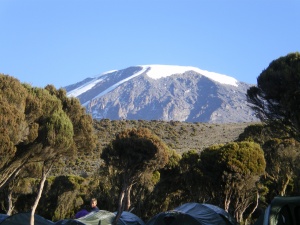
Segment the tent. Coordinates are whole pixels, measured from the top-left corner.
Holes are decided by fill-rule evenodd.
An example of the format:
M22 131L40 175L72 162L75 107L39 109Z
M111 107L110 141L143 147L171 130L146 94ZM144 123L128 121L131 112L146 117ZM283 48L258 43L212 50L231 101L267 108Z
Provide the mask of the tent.
M8 217L10 217L6 214L0 214L0 223Z
M155 216L148 221L146 225L233 225L237 224L232 216L222 209L216 206L208 204L192 203L186 203L170 211L160 213Z
M68 219L60 220L55 223L55 225L101 225L111 225L115 217L115 214L111 212L104 210L100 210L98 211L92 212L83 217L82 217L78 219Z
M113 213L108 211L103 210L99 210L99 211L90 213L85 216L78 219L67 219L61 220L56 222L55 225L107 225L111 225L116 216L117 212ZM122 212L121 216L118 222L118 225L145 225L145 224L139 217L134 214L133 213L124 211L125 212Z
M262 213L258 219L254 224L255 225L281 225L285 224L292 225L296 225L300 224L300 196L296 196L294 197L275 197L270 204L269 204L264 213Z
M118 222L119 225L145 225L144 221L134 214L130 212L126 211L123 211L120 218ZM117 213L118 212L113 213L116 215Z
M0 225L26 225L30 224L30 220L31 214L30 212L27 212L23 213L19 213L9 216L6 218L1 222L0 221ZM54 223L53 222L42 217L36 214L34 215L35 225L54 225Z

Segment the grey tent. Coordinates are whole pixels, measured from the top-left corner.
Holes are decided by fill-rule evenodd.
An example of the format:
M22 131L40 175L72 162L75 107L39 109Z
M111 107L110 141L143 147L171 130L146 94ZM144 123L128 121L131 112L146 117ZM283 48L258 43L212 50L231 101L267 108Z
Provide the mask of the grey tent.
M30 212L25 212L27 213L19 213L9 216L6 218L1 222L0 221L0 225L26 225L30 224L30 220L31 214ZM34 215L35 225L54 225L54 222L51 221L44 218L43 217L36 214Z
M118 225L145 225L144 221L134 214L132 213L127 211L123 211L120 218L118 222ZM118 212L113 213L116 215L117 213Z
M296 196L294 197L275 197L258 219L254 224L255 225L282 225L286 224L290 225L296 225L300 224L300 196Z
M155 216L148 221L146 225L235 225L236 223L233 217L224 210L216 206L208 204L192 203L186 203L170 211L160 213Z

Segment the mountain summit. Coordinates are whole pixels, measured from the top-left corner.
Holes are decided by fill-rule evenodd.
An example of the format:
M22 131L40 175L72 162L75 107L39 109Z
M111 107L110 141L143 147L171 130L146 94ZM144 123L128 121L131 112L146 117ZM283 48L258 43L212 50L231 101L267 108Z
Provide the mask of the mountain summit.
M106 118L114 120L122 119L137 120L155 120L197 122L222 123L235 122L246 122L257 121L254 113L247 104L246 97L246 92L250 85L239 81L232 77L225 75L207 71L195 67L185 66L159 65L139 65L120 70L106 72L94 78L88 78L75 84L65 87L68 96L73 97L77 97L94 119L101 119Z

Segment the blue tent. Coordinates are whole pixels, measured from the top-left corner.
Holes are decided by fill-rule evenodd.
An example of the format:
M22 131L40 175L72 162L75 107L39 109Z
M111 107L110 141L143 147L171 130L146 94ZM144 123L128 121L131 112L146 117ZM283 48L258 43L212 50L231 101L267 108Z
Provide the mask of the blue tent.
M160 213L155 216L148 221L146 225L235 225L236 223L233 217L224 210L216 206L211 205L207 204L193 203L186 203L170 211Z
M23 213L18 213L7 217L1 222L0 223L2 225L26 225L30 224L31 213L30 212L27 212ZM36 214L34 216L35 225L54 225L54 222L51 221L46 219L43 217Z
M0 214L0 223L8 217L10 217L6 214Z
M120 218L118 222L119 225L145 225L144 221L134 214L130 212L126 211L123 211ZM116 215L117 213L118 212L113 213Z

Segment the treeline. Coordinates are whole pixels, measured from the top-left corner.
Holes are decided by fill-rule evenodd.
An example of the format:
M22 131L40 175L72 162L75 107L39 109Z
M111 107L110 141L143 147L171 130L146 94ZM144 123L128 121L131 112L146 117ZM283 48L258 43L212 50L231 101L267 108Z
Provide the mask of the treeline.
M172 209L186 202L204 202L217 205L225 209L241 223L254 221L260 209L264 208L276 196L299 195L300 189L299 176L300 172L299 121L300 112L295 103L300 100L299 92L300 70L300 53L293 53L274 61L260 76L270 76L275 81L269 87L270 79L258 78L258 86L248 90L247 97L264 123L248 125L239 135L228 134L222 127L223 132L211 139L211 145L204 142L216 133L216 126L198 123L192 124L176 122L152 121L151 125L146 121L113 121L107 120L95 121L87 114L77 99L67 97L64 89L56 90L53 86L49 85L42 89L23 84L14 78L7 75L0 74L0 158L0 205L2 212L10 214L22 211L32 211L53 221L73 217L77 210L94 196L98 199L100 208L113 212L120 208L128 209L146 221L160 212ZM204 137L203 141L193 144L195 140ZM293 89L285 87L290 83L294 84ZM181 144L183 139L186 144L184 149ZM225 128L237 126L233 123ZM225 143L221 137L227 138Z

